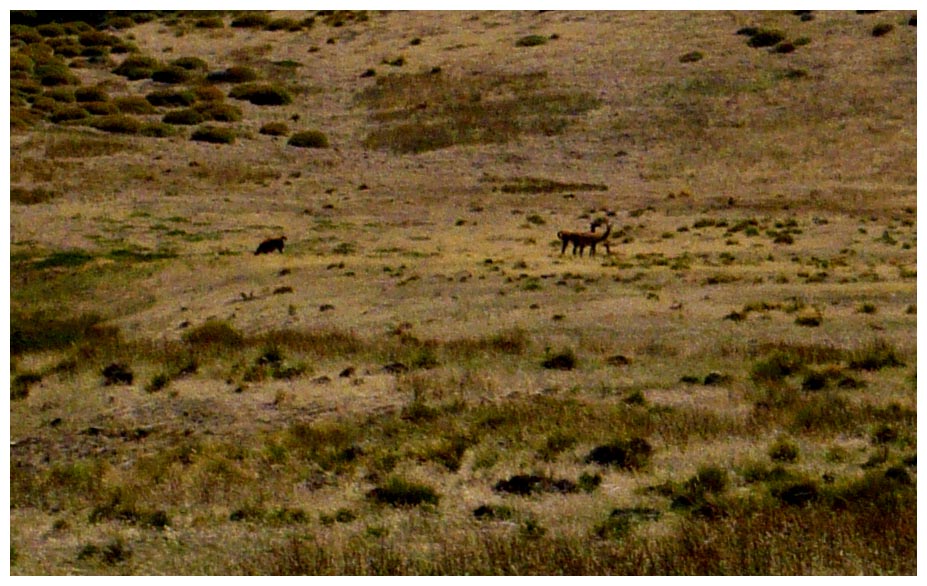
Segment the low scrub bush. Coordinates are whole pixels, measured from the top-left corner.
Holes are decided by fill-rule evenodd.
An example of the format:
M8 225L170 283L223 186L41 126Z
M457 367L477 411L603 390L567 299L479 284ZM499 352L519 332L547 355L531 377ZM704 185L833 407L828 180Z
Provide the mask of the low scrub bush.
M234 99L244 100L256 105L267 106L285 105L292 103L293 98L289 92L284 88L276 85L251 83L253 84L243 84L235 87L230 91L229 96Z
M235 134L232 129L207 125L199 128L192 133L191 140L218 144L234 144Z
M236 122L241 120L243 115L241 109L231 104L213 102L211 103L197 104L194 108L202 117L205 121L230 122Z
M164 115L161 121L166 124L185 125L197 125L204 121L203 114L192 108L171 111Z
M548 39L547 37L540 35L529 35L519 38L516 42L516 47L530 47L542 45L547 43Z
M113 102L119 113L126 114L146 115L154 113L154 108L148 100L141 96L126 96L115 98Z
M325 134L320 131L304 131L295 133L287 140L287 145L302 148L328 148L329 144L328 140Z
M151 79L156 82L170 84L175 84L187 82L192 78L191 73L188 69L174 65L170 65L156 69L151 73Z
M872 341L863 347L852 352L849 361L849 367L853 369L872 371L876 371L884 368L904 366L904 361L902 360L898 351L892 344L880 338Z
M142 122L135 118L120 114L114 114L91 119L88 124L92 127L102 131L119 134L138 134L142 127Z
M257 71L252 68L245 66L234 66L222 71L212 72L207 75L207 81L215 83L231 83L235 84L249 82L256 80L259 76Z
M776 45L785 39L785 36L780 30L758 29L753 32L747 42L748 46L753 48L770 47Z
M87 102L82 105L92 116L107 116L119 114L118 109L114 103L108 102Z
M89 117L90 113L83 107L75 105L64 105L54 109L48 117L49 121L56 123L79 120Z
M619 440L596 447L589 453L585 460L588 463L612 466L627 470L636 470L644 468L648 465L652 452L652 448L649 442L644 438L636 437L626 440Z
M218 16L211 16L197 19L194 24L195 28L208 29L217 29L224 28L224 22L222 18Z
M783 437L778 439L769 447L768 452L770 459L776 462L792 463L797 461L799 457L799 449L796 443Z
M179 67L191 71L204 71L208 69L208 65L207 62L200 58L191 56L181 57L170 62L171 66Z
M97 87L82 87L74 90L74 97L77 102L104 102L109 101L110 98L108 94L104 89Z
M195 94L189 90L159 90L150 93L145 96L146 100L153 106L160 107L178 107L189 106L193 104L195 100Z
M254 13L249 13L239 16L232 20L231 27L238 28L265 28L270 24L271 18L269 14L261 12L256 12Z
M284 122L267 122L260 129L260 134L272 136L286 136L289 132L288 125Z
M187 331L183 334L182 339L186 344L197 350L228 349L233 349L242 347L244 343L244 336L225 321L209 320L204 323Z
M111 363L102 369L101 374L104 379L104 386L117 385L117 384L126 385L131 385L134 378L134 374L128 366L120 363Z
M398 477L391 477L387 482L373 489L367 494L368 498L378 503L399 507L410 506L416 506L424 504L437 505L441 496L431 487L427 485L408 481Z
M880 37L892 32L895 28L893 24L887 23L879 23L874 26L871 32L873 37Z
M571 370L577 367L578 359L576 355L572 349L565 349L555 354L549 355L541 364L542 367L548 369Z
M160 63L152 57L140 55L130 55L120 64L112 70L112 73L125 77L130 80L137 80L150 78L155 70L160 67Z

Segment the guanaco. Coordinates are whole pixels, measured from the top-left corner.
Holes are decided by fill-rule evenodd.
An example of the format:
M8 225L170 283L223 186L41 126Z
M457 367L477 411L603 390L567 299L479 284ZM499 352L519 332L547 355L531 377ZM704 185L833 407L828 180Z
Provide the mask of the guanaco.
M610 254L610 247L607 240L610 234L611 228L610 224L606 222L606 231L600 235L594 232L599 223L594 221L591 226L591 232L577 232L561 231L557 233L557 237L562 241L561 255L564 253L568 244L572 243L573 247L572 251L575 256L577 249L582 257L586 246L590 246L590 256L594 256L597 244L604 241L604 245L608 254Z

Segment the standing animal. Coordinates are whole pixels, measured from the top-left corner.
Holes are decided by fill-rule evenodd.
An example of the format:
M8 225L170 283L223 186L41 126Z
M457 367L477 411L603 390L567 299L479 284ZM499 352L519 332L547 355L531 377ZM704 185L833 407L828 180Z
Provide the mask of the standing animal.
M282 254L284 246L284 241L287 239L285 235L280 237L267 239L260 243L254 254L257 255L271 253L276 250Z
M571 243L573 247L572 253L575 255L578 249L581 257L582 256L586 246L590 246L590 256L594 256L597 244L604 241L606 250L610 255L610 248L607 239L610 234L611 228L610 224L606 222L606 231L600 235L595 233L595 229L599 224L594 222L591 227L592 232L575 232L561 231L557 233L558 238L562 241L561 255L565 252L567 245Z

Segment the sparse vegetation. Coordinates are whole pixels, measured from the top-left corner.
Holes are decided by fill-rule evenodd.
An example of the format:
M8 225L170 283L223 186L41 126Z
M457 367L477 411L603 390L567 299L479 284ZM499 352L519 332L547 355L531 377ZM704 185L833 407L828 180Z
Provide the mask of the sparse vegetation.
M914 11L857 15L850 11L693 12L553 14L325 11L290 12L84 11L78 24L60 11L10 11L10 575L641 575L907 575L917 573L917 356L916 28L904 25ZM562 254L559 231L603 231L608 220L610 247L595 256ZM292 102L269 107L227 97L244 86L284 89ZM745 45L766 30L783 34L763 51ZM288 236L283 252L254 255L256 245ZM513 46L531 32L543 34L535 48ZM882 39L869 35L878 22L895 25ZM192 127L162 122L203 119Z

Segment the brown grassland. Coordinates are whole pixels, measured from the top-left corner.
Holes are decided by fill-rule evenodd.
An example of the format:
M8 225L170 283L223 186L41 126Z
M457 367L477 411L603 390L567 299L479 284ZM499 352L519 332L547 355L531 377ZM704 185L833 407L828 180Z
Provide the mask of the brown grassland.
M323 12L114 14L91 23L55 22L15 11L11 29L10 240L10 553L12 574L916 574L916 20L899 12ZM583 231L608 221L612 232L593 257L560 253L559 230ZM283 253L253 254L259 241L287 235Z

